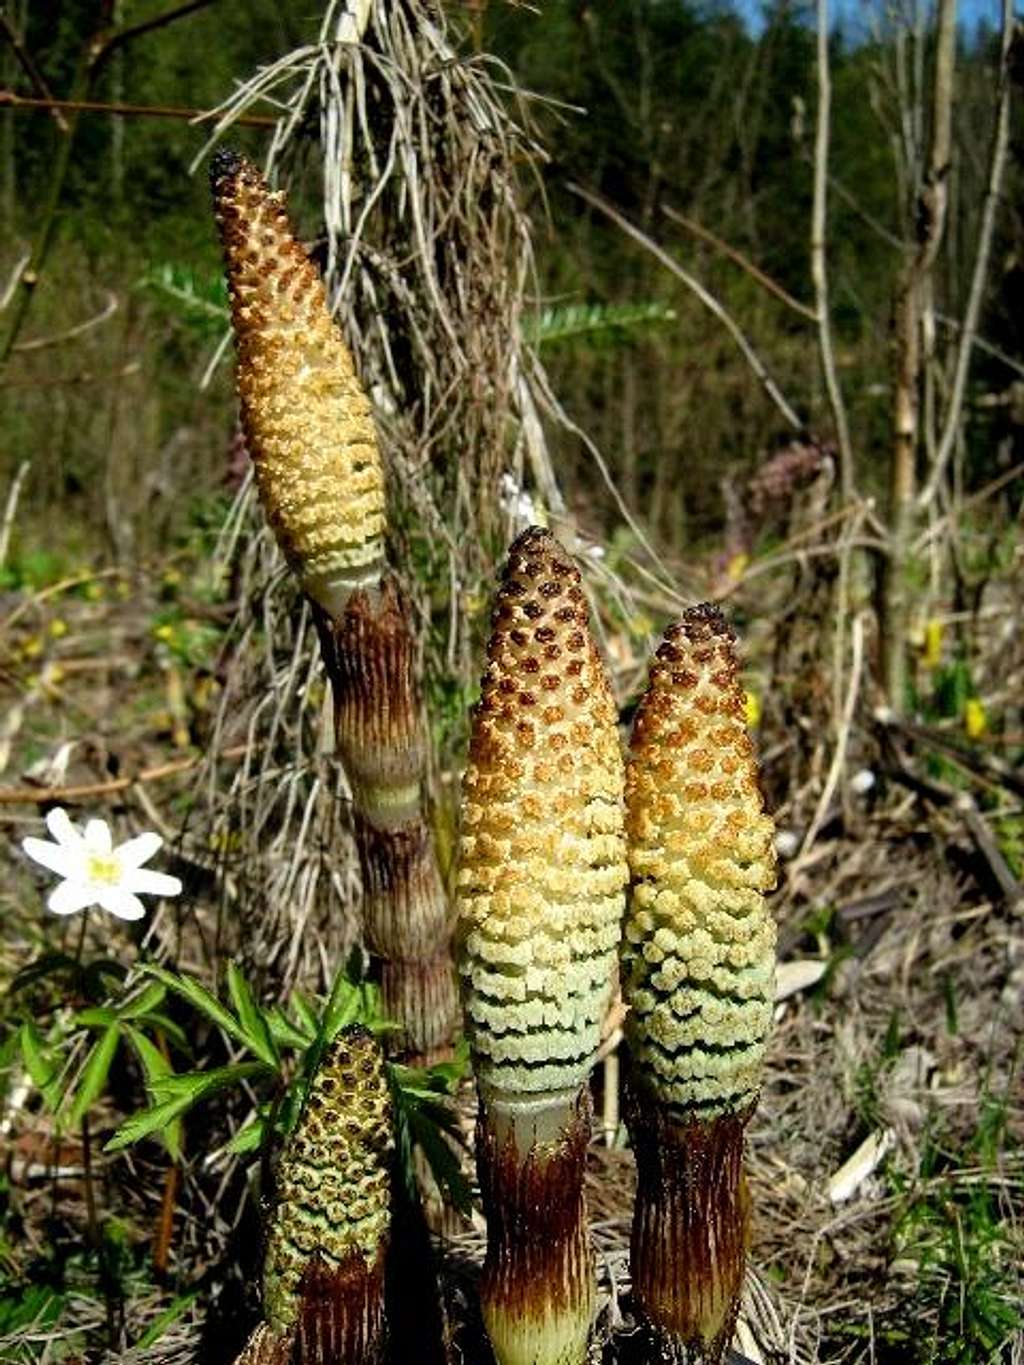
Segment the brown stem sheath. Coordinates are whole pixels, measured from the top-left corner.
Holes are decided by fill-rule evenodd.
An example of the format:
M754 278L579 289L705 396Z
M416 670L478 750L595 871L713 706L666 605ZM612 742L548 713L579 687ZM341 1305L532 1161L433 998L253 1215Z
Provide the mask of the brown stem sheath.
M477 1157L483 1204L488 1223L488 1245L480 1288L483 1316L499 1365L579 1365L585 1358L594 1304L594 1271L586 1224L583 1185L586 1152L590 1133L590 1094L585 1089L567 1108L565 1125L555 1142L531 1144L525 1152L517 1144L513 1128L503 1130L492 1109L483 1106L477 1130Z
M742 1288L749 1221L749 1202L742 1171L744 1132L749 1113L724 1115L705 1122L679 1123L651 1098L630 1088L626 1116L638 1167L638 1187L631 1242L631 1267L634 1295L640 1314L657 1342L658 1359L682 1362L696 1358L711 1363L720 1361L732 1336Z
M337 746L354 795L356 840L363 882L363 932L368 950L380 960L384 1012L403 1026L399 1046L420 1059L434 1059L450 1043L459 1007L449 942L448 905L431 832L421 809L427 768L428 740L417 675L415 645L406 601L393 577L384 577L378 589L353 591L343 613L335 619L319 608L315 609L322 651L334 694Z
M377 1365L384 1357L386 1335L384 1313L384 1276L385 1250L383 1245L375 1261L368 1264L360 1251L354 1251L337 1266L331 1266L319 1259L314 1260L304 1273L299 1288L301 1305L293 1360L304 1365Z

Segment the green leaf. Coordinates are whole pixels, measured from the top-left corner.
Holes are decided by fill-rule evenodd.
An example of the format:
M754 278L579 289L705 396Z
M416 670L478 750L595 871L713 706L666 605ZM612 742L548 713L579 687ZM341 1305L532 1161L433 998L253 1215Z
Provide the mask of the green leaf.
M229 1141L223 1149L226 1153L238 1155L245 1154L258 1150L262 1143L265 1130L265 1122L262 1117L258 1116L242 1126Z
M280 1069L280 1057L266 1020L256 1003L250 985L235 961L230 960L227 969L227 982L233 1005L246 1035L250 1049L262 1060L275 1069Z
M130 1024L125 1024L125 1033L141 1065L147 1086L151 1092L155 1082L173 1073L171 1064L157 1046L137 1028ZM181 1156L182 1124L180 1118L169 1124L160 1135L171 1158L177 1162Z
M295 990L290 997L290 1004L301 1028L308 1033L310 1040L316 1039L320 1032L318 1020L308 1001L301 991Z
M147 1350L153 1346L170 1326L184 1315L199 1296L199 1291L195 1290L176 1298L173 1303L156 1318L135 1344L135 1350Z
M128 1118L117 1130L114 1135L104 1146L104 1152L114 1152L123 1149L156 1131L161 1133L188 1108L188 1101L171 1100L143 1110Z
M141 993L134 999L118 1008L118 1015L125 1020L134 1020L155 1010L166 999L166 987L161 983L154 981L147 984Z
M184 1055L189 1057L193 1056L193 1050L187 1036L182 1028L174 1021L162 1013L156 1012L149 1012L136 1018L132 1021L140 1026L144 1026L152 1032L160 1032Z
M355 1021L359 1015L362 1002L362 993L359 985L353 982L347 972L347 968L343 966L336 974L328 1000L321 1017L320 1026L317 1031L318 1037L328 1042L333 1040L342 1029Z
M250 1044L245 1032L233 1015L222 1005L213 994L193 978L173 973L154 965L148 965L145 970L154 976L172 991L187 1001L231 1037L246 1046Z
M81 1011L74 1016L74 1023L79 1026L90 1028L101 1028L105 1029L117 1022L117 1015L114 1009L107 1007L91 1007Z
M90 1050L83 1068L75 1097L70 1110L69 1120L73 1126L79 1125L92 1105L106 1085L111 1065L117 1050L120 1038L120 1025L116 1022L109 1025Z
M307 1048L313 1041L312 1036L302 1031L287 1018L280 1006L273 1005L265 1011L265 1017L272 1036L278 1045L300 1050Z
M43 1096L45 1104L55 1114L60 1104L61 1090L58 1065L45 1045L33 1020L25 1020L20 1031L22 1057L30 1077Z
M157 1103L126 1120L104 1147L105 1152L121 1150L153 1132L163 1129L197 1103L218 1090L229 1087L251 1077L269 1074L265 1063L257 1061L239 1063L203 1072L198 1072L154 1078L149 1087Z
M646 328L675 321L677 314L672 308L659 302L643 302L634 304L582 304L566 305L545 309L538 318L524 321L523 330L526 341L538 346L581 340L594 344L621 343L630 329Z

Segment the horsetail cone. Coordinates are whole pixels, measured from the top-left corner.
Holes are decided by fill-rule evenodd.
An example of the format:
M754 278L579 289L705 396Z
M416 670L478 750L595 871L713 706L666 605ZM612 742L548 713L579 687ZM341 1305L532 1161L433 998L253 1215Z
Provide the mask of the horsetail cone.
M356 376L350 352L328 309L324 285L316 267L295 238L280 192L271 192L259 171L245 157L223 150L212 158L210 173L216 216L223 246L237 353L237 381L245 439L254 461L261 501L282 551L308 595L332 615L338 614L353 589L376 582L384 563L385 494L382 466L369 403Z
M331 1044L313 1080L302 1113L282 1155L277 1172L277 1202L268 1233L264 1269L264 1311L269 1327L278 1334L296 1334L297 1360L332 1359L343 1365L378 1361L384 1348L384 1270L391 1216L391 1172L393 1140L390 1094L379 1047L367 1031L356 1026L346 1030Z
M626 817L631 883L622 952L623 989L631 1067L627 1116L638 1164L638 1191L632 1239L632 1273L638 1304L672 1359L720 1359L732 1332L742 1285L748 1214L742 1171L743 1132L757 1100L764 1053L773 1010L776 931L764 897L775 884L774 826L763 810L754 751L746 728L733 633L716 607L704 604L687 611L658 649L634 726L626 783Z
M480 1290L484 1318L499 1365L572 1365L584 1359L595 1297L592 1258L587 1238L582 1185L590 1116L587 1083L611 995L627 874L623 827L623 770L612 693L589 630L587 607L578 571L550 532L531 527L511 547L495 607L480 702L474 711L468 767L464 779L458 898L460 958L465 1016L481 1097L477 1158L488 1225L488 1248Z
M496 601L481 698L473 716L469 763L464 779L458 900L465 1012L478 1078L485 1094L528 1097L577 1090L588 1077L611 994L627 873L623 838L622 769L614 701L589 629L587 608L578 571L550 532L532 527L513 543Z

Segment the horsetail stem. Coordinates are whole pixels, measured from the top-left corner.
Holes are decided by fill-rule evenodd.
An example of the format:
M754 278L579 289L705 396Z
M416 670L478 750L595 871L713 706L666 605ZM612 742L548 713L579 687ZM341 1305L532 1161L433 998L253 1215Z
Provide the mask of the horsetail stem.
M733 1330L742 1285L749 1207L742 1179L743 1130L756 1104L774 996L775 928L764 899L776 876L772 822L763 812L754 753L746 726L732 632L716 607L705 604L691 609L669 631L657 652L634 726L625 788L631 888L621 960L631 1072L626 1116L638 1163L638 1190L632 1237L632 1275L637 1302L667 1360L720 1360Z
M463 784L463 825L458 893L465 1016L481 1097L477 1158L488 1225L488 1246L481 1289L484 1318L500 1365L574 1365L585 1357L594 1299L593 1264L586 1231L582 1183L590 1117L587 1083L613 986L626 871L622 806L623 775L614 702L590 632L581 579L569 556L548 532L532 527L512 545L496 602L480 703L474 711L469 762Z

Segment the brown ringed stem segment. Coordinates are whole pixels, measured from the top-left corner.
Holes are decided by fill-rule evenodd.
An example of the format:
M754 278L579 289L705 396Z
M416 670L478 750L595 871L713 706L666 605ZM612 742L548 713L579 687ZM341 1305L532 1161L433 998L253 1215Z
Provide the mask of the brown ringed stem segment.
M244 157L224 149L213 156L210 171L215 213L223 247L237 354L237 380L241 419L263 506L280 547L307 594L329 612L338 613L354 588L374 582L384 563L385 496L382 466L371 413L342 334L330 314L321 275L295 237L281 194L271 191L257 168Z
M488 1243L480 1290L482 1312L498 1365L580 1365L585 1360L595 1301L593 1257L588 1238L583 1192L583 1178L591 1121L589 1091L581 1091L572 1102L559 1104L562 1125L555 1140L530 1146L524 1152L513 1129L492 1111L482 1108L477 1131L477 1152L483 1205L488 1225Z
M371 588L354 591L336 616L317 610L315 617L335 703L336 744L353 792L353 801L364 820L381 830L396 829L420 817L421 788L427 761L427 740L417 670L417 654L407 599L390 573Z
M363 884L363 938L371 954L380 961L385 1012L402 1027L392 1043L421 1062L442 1056L453 1035L458 1015L458 995L450 941L449 902L440 872L433 836L423 813L428 743L409 604L395 579L388 573L372 588L353 591L340 614L333 617L318 607L314 611L323 656L334 696L337 745L353 794L356 839Z
M732 1336L743 1286L750 1208L742 1167L745 1124L750 1114L718 1116L706 1122L676 1123L660 1106L628 1092L627 1121L637 1164L638 1182L631 1241L631 1275L635 1302L643 1319L655 1326L661 1358L671 1361L721 1361Z
M621 957L630 1071L628 1122L639 1165L633 1238L634 1276L640 1306L668 1359L720 1359L732 1330L742 1285L748 1211L742 1180L743 1131L757 1100L774 999L775 927L764 897L775 879L774 828L763 809L753 748L746 725L734 636L717 607L706 604L688 610L657 651L635 721L626 784L626 816L631 882Z

